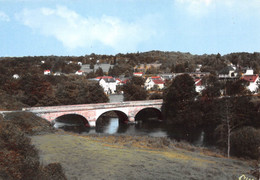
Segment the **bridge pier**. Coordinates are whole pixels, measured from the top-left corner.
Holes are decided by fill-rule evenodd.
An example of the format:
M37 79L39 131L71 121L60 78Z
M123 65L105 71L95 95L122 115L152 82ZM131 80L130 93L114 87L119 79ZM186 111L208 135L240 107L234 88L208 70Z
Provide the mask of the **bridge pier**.
M136 122L135 121L135 117L128 117L128 121L132 123Z
M89 121L89 126L92 127L96 127L96 121Z

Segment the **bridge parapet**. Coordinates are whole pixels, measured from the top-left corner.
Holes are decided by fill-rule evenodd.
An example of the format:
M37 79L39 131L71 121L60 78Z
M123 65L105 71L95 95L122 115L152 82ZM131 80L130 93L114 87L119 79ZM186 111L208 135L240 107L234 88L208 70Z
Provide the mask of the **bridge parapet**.
M111 103L106 103L88 104L71 105L53 106L37 107L25 108L21 109L24 111L39 112L50 112L63 111L70 110L68 111L79 110L84 110L103 109L113 108L124 107L145 106L158 105L162 105L162 100L160 99L161 100L157 100L139 101L130 101Z

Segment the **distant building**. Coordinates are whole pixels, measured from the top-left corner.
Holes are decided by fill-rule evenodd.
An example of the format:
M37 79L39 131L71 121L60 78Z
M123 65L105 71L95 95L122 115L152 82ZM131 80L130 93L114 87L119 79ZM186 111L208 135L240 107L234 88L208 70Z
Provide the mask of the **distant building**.
M44 75L50 75L51 73L51 71L49 70L44 70Z
M197 93L201 93L203 89L204 91L205 88L206 87L202 85L202 79L195 79L195 89Z
M139 77L142 77L144 73L142 72L135 72L134 71L133 76Z
M233 78L237 76L237 72L235 72L235 70L232 66L228 66L219 71L219 78Z
M11 77L13 77L13 79L19 79L21 77L17 74L15 74Z
M169 81L173 79L174 75L172 74L161 74L160 76L163 81Z
M83 71L79 70L74 73L77 75L83 75Z
M78 62L77 64L81 66L82 66L82 62Z
M150 90L154 88L158 88L158 90L160 90L164 88L164 85L165 81L159 76L155 76L153 77L148 77L145 82L144 84L146 89L146 90Z
M60 76L61 74L61 72L56 72L52 75L56 76Z
M100 86L103 87L105 93L108 94L115 94L117 89L116 89L119 82L120 81L118 81L114 78L111 76L104 76L100 77L94 78L99 81Z
M259 90L259 86L260 82L259 76L258 74L254 74L252 69L248 69L244 75L242 75L242 79L246 80L249 84L247 87L247 88L250 92L255 93Z

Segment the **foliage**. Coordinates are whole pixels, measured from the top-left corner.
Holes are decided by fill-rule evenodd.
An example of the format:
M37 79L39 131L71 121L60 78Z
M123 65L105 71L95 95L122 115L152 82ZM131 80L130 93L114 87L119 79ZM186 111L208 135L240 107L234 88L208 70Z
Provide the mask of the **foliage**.
M246 89L247 83L248 82L242 79L241 79L233 82L227 81L226 86L226 94L231 96L238 95L246 95L251 93Z
M242 128L237 130L232 133L231 138L231 153L236 156L241 157L248 157L258 160L256 159L260 158L259 149L258 149L260 146L260 131L252 127L244 127Z
M218 137L218 142L220 146L225 147L226 146L228 158L230 154L231 142L231 135L233 131L241 127L245 126L250 125L254 126L255 118L257 115L257 111L254 107L254 106L250 101L250 97L232 97L230 98L224 98L220 101L222 101L222 105L219 111L221 111L219 113L221 118L218 125L216 129L216 133Z
M55 169L56 171L52 173L46 173L46 169L51 165L44 167L40 165L38 152L32 144L31 146L31 141L27 134L34 134L32 129L39 129L36 131L41 132L42 130L46 131L45 125L48 124L49 129L50 127L49 123L42 123L46 120L39 118L38 119L30 113L13 113L6 116L0 122L0 179L50 179L54 176L60 177L60 179L66 179L66 178L60 165L53 166L53 169L55 166L60 167Z
M150 95L149 99L151 100L158 99L162 99L163 98L162 94L158 93L154 93Z
M163 101L162 110L164 115L168 120L171 119L170 121L176 122L185 121L184 119L181 119L187 117L187 113L192 112L192 109L191 109L194 99L195 98L197 94L196 94L194 82L192 78L187 74L183 74L176 77L173 81L171 85L167 88L165 90L163 93Z
M212 75L206 76L202 79L202 83L205 87L205 88L202 92L202 96L205 97L210 98L219 97L221 93L220 91L222 88L221 84L216 76L215 76L211 74Z
M147 99L148 94L147 93L147 92L143 87L136 85L131 82L127 82L124 86L123 84L122 90L124 91L124 101L130 101L139 100L143 100Z
M17 128L22 131L26 134L29 135L33 135L38 134L43 132L47 133L48 132L54 132L54 129L49 122L44 119L41 118L32 113L28 112L12 112L14 113L9 113L5 115L5 120L13 124L15 124L16 128Z
M143 86L145 81L144 80L142 77L138 77L134 76L133 78L132 76L131 83L139 86Z

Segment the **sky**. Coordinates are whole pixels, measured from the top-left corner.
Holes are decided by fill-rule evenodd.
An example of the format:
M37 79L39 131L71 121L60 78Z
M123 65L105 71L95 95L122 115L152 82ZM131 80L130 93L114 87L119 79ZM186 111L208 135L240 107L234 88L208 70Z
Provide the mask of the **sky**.
M219 53L222 55L234 52L259 52L260 44L260 0L0 0L0 57L12 56L44 56L48 55L67 56L82 56L93 53L100 54L114 55L118 53L130 53L143 52L155 50L168 51L190 52L192 54L215 54Z

